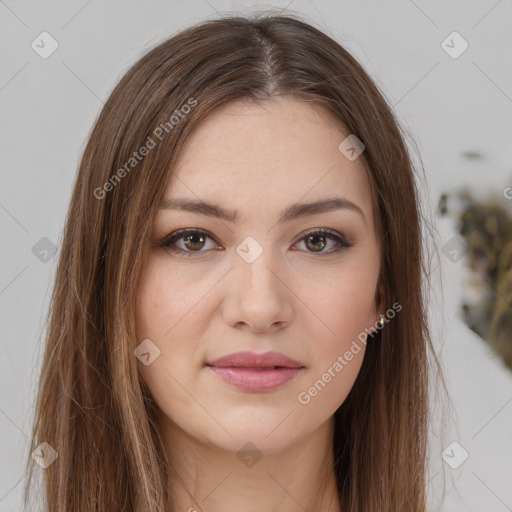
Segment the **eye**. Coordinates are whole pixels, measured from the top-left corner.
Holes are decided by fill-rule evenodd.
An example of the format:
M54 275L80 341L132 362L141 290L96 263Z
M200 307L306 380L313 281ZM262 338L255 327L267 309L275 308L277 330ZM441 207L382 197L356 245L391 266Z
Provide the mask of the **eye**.
M206 252L201 249L221 249L218 243L212 243L209 248L206 241L214 239L205 231L197 229L183 229L175 232L164 239L161 243L161 247L173 253L183 256L189 257L196 253ZM352 247L354 245L347 242L343 236L336 232L326 229L317 229L307 233L300 238L299 242L305 241L306 252L322 254L330 254L337 253L346 248ZM327 247L329 239L335 242L334 248L329 251L323 250Z
M161 245L162 247L171 252L186 256L190 256L194 253L200 252L207 245L205 240L209 239L212 240L212 237L207 232L196 229L183 229L175 232L165 238ZM218 245L213 244L213 247L208 248L218 248ZM181 242L182 246L181 247L175 242Z
M347 242L344 237L336 232L326 229L322 229L320 230L314 230L303 235L299 242L303 241L307 249L307 252L318 253L323 255L337 253L346 248L352 247L354 245ZM335 246L333 250L327 251L322 250L328 245L327 240L331 239L335 241Z

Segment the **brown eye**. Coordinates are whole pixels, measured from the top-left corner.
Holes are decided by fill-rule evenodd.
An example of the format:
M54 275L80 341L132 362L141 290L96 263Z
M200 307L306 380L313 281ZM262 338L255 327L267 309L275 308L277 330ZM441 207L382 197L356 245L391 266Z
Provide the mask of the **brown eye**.
M189 257L195 254L200 254L205 252L209 249L222 249L214 240L210 234L204 231L196 229L183 229L175 232L170 235L161 242L161 247L168 251L181 256L185 256ZM299 243L304 241L306 248L306 252L313 253L320 255L327 255L337 253L346 248L352 247L353 244L348 243L342 235L334 231L324 229L320 230L315 230L305 234L299 241ZM329 240L335 243L329 248ZM210 246L207 245L210 240Z
M190 250L195 251L202 249L205 243L205 236L201 234L190 234L182 238L184 242L185 247Z
M195 229L184 229L171 234L160 244L163 248L171 252L186 256L190 256L196 253L206 252L207 249L219 247L215 244L211 236L205 232ZM208 240L212 240L210 247L207 246Z
M326 238L326 237L321 235L315 234L306 237L306 244L308 248L315 252L320 251L322 251L325 246L327 245Z
M306 252L315 253L322 255L332 254L353 246L353 244L348 243L341 235L333 231L324 229L322 230L318 230L307 233L301 238L299 242L304 241L306 248ZM329 239L335 242L334 247L330 250L324 250L328 245Z

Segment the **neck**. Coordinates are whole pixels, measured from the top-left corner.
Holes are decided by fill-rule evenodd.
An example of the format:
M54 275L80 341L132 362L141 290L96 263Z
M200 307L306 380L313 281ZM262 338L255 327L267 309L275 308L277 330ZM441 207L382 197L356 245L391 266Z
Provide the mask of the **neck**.
M161 433L167 458L170 463L169 482L171 510L193 512L254 512L263 510L289 512L341 512L333 464L333 437L334 419L332 417L313 433L290 446L270 452L258 452L255 458L241 450L227 451L210 444L203 443L190 436L167 418L161 420Z

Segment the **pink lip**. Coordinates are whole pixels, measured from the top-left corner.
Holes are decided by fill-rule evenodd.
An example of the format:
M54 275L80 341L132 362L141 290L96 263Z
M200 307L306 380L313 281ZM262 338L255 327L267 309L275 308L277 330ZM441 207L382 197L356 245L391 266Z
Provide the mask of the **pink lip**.
M292 380L304 367L301 363L290 358L281 353L271 352L260 354L249 352L238 352L215 360L206 364L218 377L225 382L243 390L257 392L271 391Z

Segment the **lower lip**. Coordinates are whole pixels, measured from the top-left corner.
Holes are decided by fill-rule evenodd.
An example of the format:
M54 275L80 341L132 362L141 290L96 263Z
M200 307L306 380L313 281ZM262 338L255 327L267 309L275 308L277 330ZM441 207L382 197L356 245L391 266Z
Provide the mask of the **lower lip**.
M271 391L276 389L295 378L301 370L301 368L286 368L264 369L258 369L235 367L216 367L210 366L209 368L223 381L242 390L256 392L260 392Z

